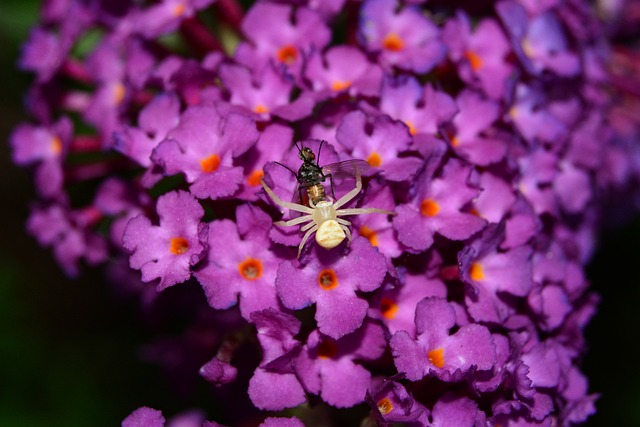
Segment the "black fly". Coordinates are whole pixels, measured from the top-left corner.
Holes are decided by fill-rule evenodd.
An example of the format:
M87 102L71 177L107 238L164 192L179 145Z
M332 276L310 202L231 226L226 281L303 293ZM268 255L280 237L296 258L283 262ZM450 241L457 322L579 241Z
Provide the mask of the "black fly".
M355 177L358 172L361 176L371 167L365 160L357 159L353 159L329 164L321 167L319 164L321 149L325 141L321 141L317 157L311 148L297 145L299 158L304 162L296 173L285 165L281 165L289 170L295 175L298 182L298 186L296 192L300 204L312 207L318 203L326 200L326 191L324 185L328 178L333 200L337 200L334 191L334 178L338 178L348 176Z

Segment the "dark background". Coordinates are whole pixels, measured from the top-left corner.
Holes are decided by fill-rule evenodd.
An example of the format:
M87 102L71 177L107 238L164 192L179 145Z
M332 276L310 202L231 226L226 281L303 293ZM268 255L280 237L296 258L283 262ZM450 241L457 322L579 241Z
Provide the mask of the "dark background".
M20 43L37 17L37 6L35 0L1 0L0 8L0 140L1 235L0 254L0 426L115 426L136 407L147 405L164 409L167 416L179 409L189 409L184 403L172 401L170 389L156 367L139 362L139 345L149 339L136 314L135 303L118 301L97 271L85 269L81 278L70 281L58 268L48 250L42 249L23 231L29 204L34 198L31 181L26 171L12 165L7 140L12 127L24 118L21 104L23 95L29 83L29 77L17 72L15 65ZM599 312L587 330L590 351L584 361L584 369L590 379L590 391L603 394L597 403L598 413L586 424L596 426L640 426L640 320L640 220L622 228L605 233L601 247L589 269L589 278L602 299Z

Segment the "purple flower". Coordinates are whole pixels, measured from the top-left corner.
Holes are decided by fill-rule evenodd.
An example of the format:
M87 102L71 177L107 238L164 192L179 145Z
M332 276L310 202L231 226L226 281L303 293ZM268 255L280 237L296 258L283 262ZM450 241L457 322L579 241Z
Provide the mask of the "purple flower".
M490 127L499 117L499 108L498 104L482 98L478 93L471 91L464 91L457 97L457 103L459 110L453 121L455 129L450 136L451 145L461 156L470 162L483 166L500 161L506 153L507 147L506 138L491 131Z
M236 59L241 63L257 70L261 70L264 66L272 61L283 64L297 76L301 67L304 56L308 55L313 49L322 49L330 40L330 31L317 13L305 7L300 7L293 10L290 6L266 2L260 2L250 9L243 21L242 28L250 43L241 43L236 52ZM296 17L290 20L291 15Z
M304 424L296 417L287 418L279 417L270 417L265 419L265 421L258 426L261 427L304 427Z
M339 251L328 252L323 249L316 248L308 257L304 266L290 261L285 261L280 264L275 282L278 295L283 304L288 308L298 310L315 303L317 308L315 316L320 332L335 339L339 338L354 331L361 326L366 314L368 303L357 295L356 291L371 292L380 286L386 273L386 260L370 244L366 238L356 237L351 244L347 256L342 256Z
M196 199L188 193L183 191L176 191L165 194L158 199L156 208L159 218L159 225L152 225L150 219L143 215L139 215L129 221L123 236L123 245L125 249L131 252L130 263L131 268L142 270L142 280L146 282L159 278L158 290L186 281L191 275L191 267L201 260L206 250L207 234L208 226L201 222L204 211Z
M218 309L226 309L236 304L240 299L240 311L245 319L250 320L251 313L272 307L277 309L278 305L274 283L280 261L274 253L268 250L270 243L267 232L271 227L271 220L267 214L252 206L244 205L238 208L236 213L238 225L227 219L213 221L208 228L208 249L207 260L204 266L194 273L204 290L210 305Z
M176 95L172 93L164 93L157 96L150 102L145 107L140 113L138 120L138 127L124 126L122 130L114 133L114 148L136 161L141 165L145 167L151 166L151 154L153 150L167 135L170 130L177 126L180 120L180 102Z
M461 240L469 238L485 226L486 221L470 213L464 212L464 206L481 192L468 184L470 169L462 163L456 160L450 160L444 167L442 175L430 181L425 171L419 176L416 193L411 203L398 206L396 210L398 214L393 221L400 242L413 250L420 251L427 249L433 244L433 237L436 232L451 240Z
M438 28L418 10L410 6L405 6L398 10L399 6L397 0L366 0L361 10L360 22L359 26L361 43L371 52L379 54L381 63L387 67L392 66L420 73L425 73L432 69L444 57L445 48L440 41Z
M372 408L378 424L385 426L389 423L396 423L401 422L411 426L425 425L429 422L428 419L429 413L428 409L414 399L405 388L399 382L391 380L386 380L379 383L372 393L371 388L367 393L367 402Z
M448 47L449 57L458 64L458 70L462 79L474 87L482 89L489 98L499 100L505 96L508 88L508 79L514 77L515 70L508 60L508 56L511 51L510 46L503 31L495 20L488 18L481 20L475 27L472 34L470 18L466 13L459 12L456 17L447 22L443 30L443 40Z
M401 76L396 78L387 77L383 82L381 94L380 110L397 120L401 121L406 124L411 135L424 134L434 135L438 133L439 126L451 120L457 112L457 108L453 99L447 94L434 89L432 85L428 84L423 87L414 77Z
M346 115L336 131L336 140L349 151L354 158L365 159L372 167L383 169L385 178L392 181L399 181L406 180L417 172L422 163L420 159L410 156L399 157L399 153L408 150L411 139L406 126L391 120L387 115L369 116L361 111L354 111Z
M504 321L512 310L508 303L499 298L501 293L507 293L514 296L522 297L527 295L532 287L531 247L524 245L505 252L497 251L504 235L504 227L497 225L489 225L482 234L458 254L460 276L464 282L472 286L472 291L466 297L470 315L477 321Z
M151 158L154 163L160 165L167 175L182 173L190 184L190 192L199 198L217 198L230 196L237 191L243 179L242 168L233 164L233 159L243 153L257 140L259 135L254 122L244 115L232 114L222 117L216 108L208 106L192 107L183 113L179 125L168 134L167 138L154 149Z
M385 346L384 331L380 326L372 322L365 322L361 328L349 335L336 339L323 335L317 331L313 331L309 336L301 354L294 361L294 366L297 374L307 391L314 394L318 394L330 405L340 408L350 407L363 402L371 381L371 373L355 361L377 360L382 354Z
M146 407L141 407L132 412L122 423L122 427L165 427L165 419L161 411Z
M544 70L549 70L557 73L562 76L575 76L580 70L580 64L577 56L569 51L566 39L560 23L553 12L544 12L532 18L528 16L527 12L523 6L514 1L501 1L495 6L498 14L510 35L512 40L512 47L525 68L531 73L540 73Z
M367 60L366 56L357 48L349 46L337 46L327 50L323 55L317 50L311 54L304 74L311 81L311 89L315 92L325 93L329 96L335 96L341 93L347 93L351 96L361 95L366 96L378 96L382 73L381 69Z
M409 380L417 381L428 375L434 375L445 381L458 381L463 376L472 370L476 369L484 371L492 369L496 361L495 345L488 329L478 324L470 324L462 326L454 333L450 335L450 329L456 325L456 316L453 307L446 300L435 297L429 297L421 301L416 308L416 339L412 338L406 331L399 331L394 334L390 342L395 365L399 372L404 373Z
M260 312L255 312L250 316L258 331L258 338L263 349L263 359L261 364L256 370L249 383L248 393L254 405L263 410L281 410L285 408L294 407L306 401L306 394L293 370L292 359L300 347L299 342L293 338L300 331L300 323L294 316L271 309L267 309Z

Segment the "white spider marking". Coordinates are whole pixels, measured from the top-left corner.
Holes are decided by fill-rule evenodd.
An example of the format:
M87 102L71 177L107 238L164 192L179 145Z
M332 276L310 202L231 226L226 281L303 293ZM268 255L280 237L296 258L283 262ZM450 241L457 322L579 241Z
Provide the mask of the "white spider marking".
M331 249L337 246L347 237L350 244L352 237L349 227L351 222L338 217L343 216L376 213L393 215L397 213L377 208L355 208L339 209L353 199L362 190L362 181L359 171L356 175L356 187L334 202L327 200L321 201L314 205L310 200L311 207L296 203L282 201L265 182L261 179L262 186L274 203L284 208L306 214L297 218L286 221L277 221L273 225L288 226L293 226L307 223L299 229L306 232L303 237L298 249L298 259L303 247L314 232L316 241L320 246L326 249Z

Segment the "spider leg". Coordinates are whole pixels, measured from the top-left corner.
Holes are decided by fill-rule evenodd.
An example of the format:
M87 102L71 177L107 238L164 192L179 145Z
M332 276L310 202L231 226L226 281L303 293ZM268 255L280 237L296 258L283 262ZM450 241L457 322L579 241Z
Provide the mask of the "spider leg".
M299 204L288 202L283 201L267 186L265 182L261 179L262 186L266 192L273 201L276 204L282 207L299 212L310 214L313 214L313 209Z
M352 200L362 189L362 183L360 171L358 170L356 173L356 187L347 193L334 203L334 206L336 209Z
M341 224L340 226L341 228L345 233L348 239L349 246L352 240L352 236L350 231L348 227L344 225Z
M311 235L318 229L318 225L315 225L307 231L302 240L299 246L298 255L297 253L297 258L299 258L301 254L301 251Z
M368 214L373 213L377 213L389 215L397 215L396 212L389 211L377 208L353 208L349 209L341 209L336 211L336 215L340 216L353 215Z
M306 224L300 228L300 231L306 231L311 228L315 225L315 222L308 222L310 223Z
M300 224L305 222L312 221L313 221L313 216L311 215L305 215L300 217L285 221L278 221L274 223L274 225L283 226L292 226Z
M334 219L340 224L342 225L349 226L351 225L351 223L350 221L339 218Z

